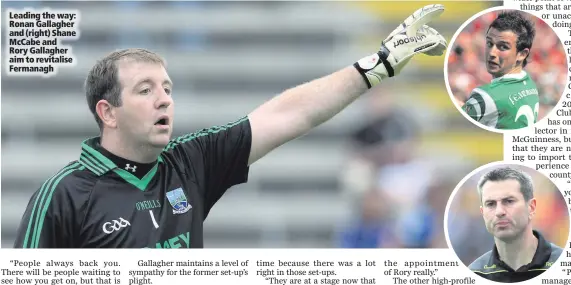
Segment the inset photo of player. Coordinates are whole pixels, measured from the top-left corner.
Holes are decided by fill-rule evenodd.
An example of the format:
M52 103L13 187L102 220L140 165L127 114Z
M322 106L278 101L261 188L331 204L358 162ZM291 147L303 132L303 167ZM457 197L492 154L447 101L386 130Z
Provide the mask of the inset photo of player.
M460 261L474 273L482 278L498 282L511 283L529 280L548 270L560 257L569 235L569 217L566 202L558 187L543 174L531 168L515 164L508 164L496 162L478 168L463 179L457 186L449 200L445 215L445 227L446 237L449 247L454 250Z
M491 131L499 132L529 127L540 121L557 105L566 85L567 66L564 48L559 38L549 25L537 17L526 12L496 7L480 12L466 22L455 34L446 56L445 67L445 77L447 88L452 100L463 116L479 126Z

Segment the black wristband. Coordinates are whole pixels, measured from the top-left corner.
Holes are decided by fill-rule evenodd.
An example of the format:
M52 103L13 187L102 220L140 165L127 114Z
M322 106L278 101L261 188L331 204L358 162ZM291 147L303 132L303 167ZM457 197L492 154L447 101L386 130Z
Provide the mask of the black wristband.
M388 61L387 58L390 53L390 51L386 48L384 44L381 47L379 52L378 52L380 60L381 60L387 71L389 77L393 77L394 75L394 70L391 65Z

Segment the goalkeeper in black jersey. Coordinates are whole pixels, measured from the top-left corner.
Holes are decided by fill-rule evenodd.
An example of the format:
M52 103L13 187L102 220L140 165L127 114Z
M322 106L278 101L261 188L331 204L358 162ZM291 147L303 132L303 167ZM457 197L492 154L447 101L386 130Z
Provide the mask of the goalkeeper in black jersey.
M81 146L81 153L76 161L71 162L46 181L31 197L18 230L15 247L34 248L96 248L105 247L146 248L182 248L203 247L203 223L212 207L230 187L247 181L249 166L275 148L302 135L331 118L369 89L387 78L397 75L415 54L422 53L433 56L442 55L447 44L443 37L425 24L441 14L444 9L442 5L430 5L418 10L388 36L378 52L334 73L286 91L234 122L172 139L174 104L171 94L173 85L166 70L165 61L158 55L143 49L130 49L114 52L98 61L88 74L85 85L87 101L101 132L100 136L85 140Z

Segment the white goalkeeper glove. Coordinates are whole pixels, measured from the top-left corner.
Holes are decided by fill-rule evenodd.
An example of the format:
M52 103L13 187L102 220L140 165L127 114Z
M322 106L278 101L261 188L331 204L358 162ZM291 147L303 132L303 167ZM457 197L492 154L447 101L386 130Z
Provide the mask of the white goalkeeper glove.
M356 62L354 66L364 78L369 88L374 86L386 78L398 75L403 68L415 54L422 53L431 56L439 56L443 54L447 46L446 40L435 30L426 24L440 16L444 10L444 5L435 4L429 5L417 10L392 32L383 42L379 51Z

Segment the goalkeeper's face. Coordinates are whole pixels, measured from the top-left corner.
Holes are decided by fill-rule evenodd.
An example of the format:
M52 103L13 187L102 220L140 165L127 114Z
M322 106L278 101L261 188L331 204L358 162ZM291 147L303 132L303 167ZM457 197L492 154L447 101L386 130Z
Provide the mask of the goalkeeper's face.
M526 57L529 51L528 49L518 52L516 47L518 36L510 30L500 31L494 28L490 28L486 36L486 67L488 72L495 78L512 73L517 73L521 71L523 61Z
M133 61L119 63L119 81L121 84L122 90L121 99L123 104L115 110L116 126L122 139L137 145L148 145L161 148L167 145L170 139L172 132L174 109L173 100L171 96L172 87L172 83L164 67L161 64Z

